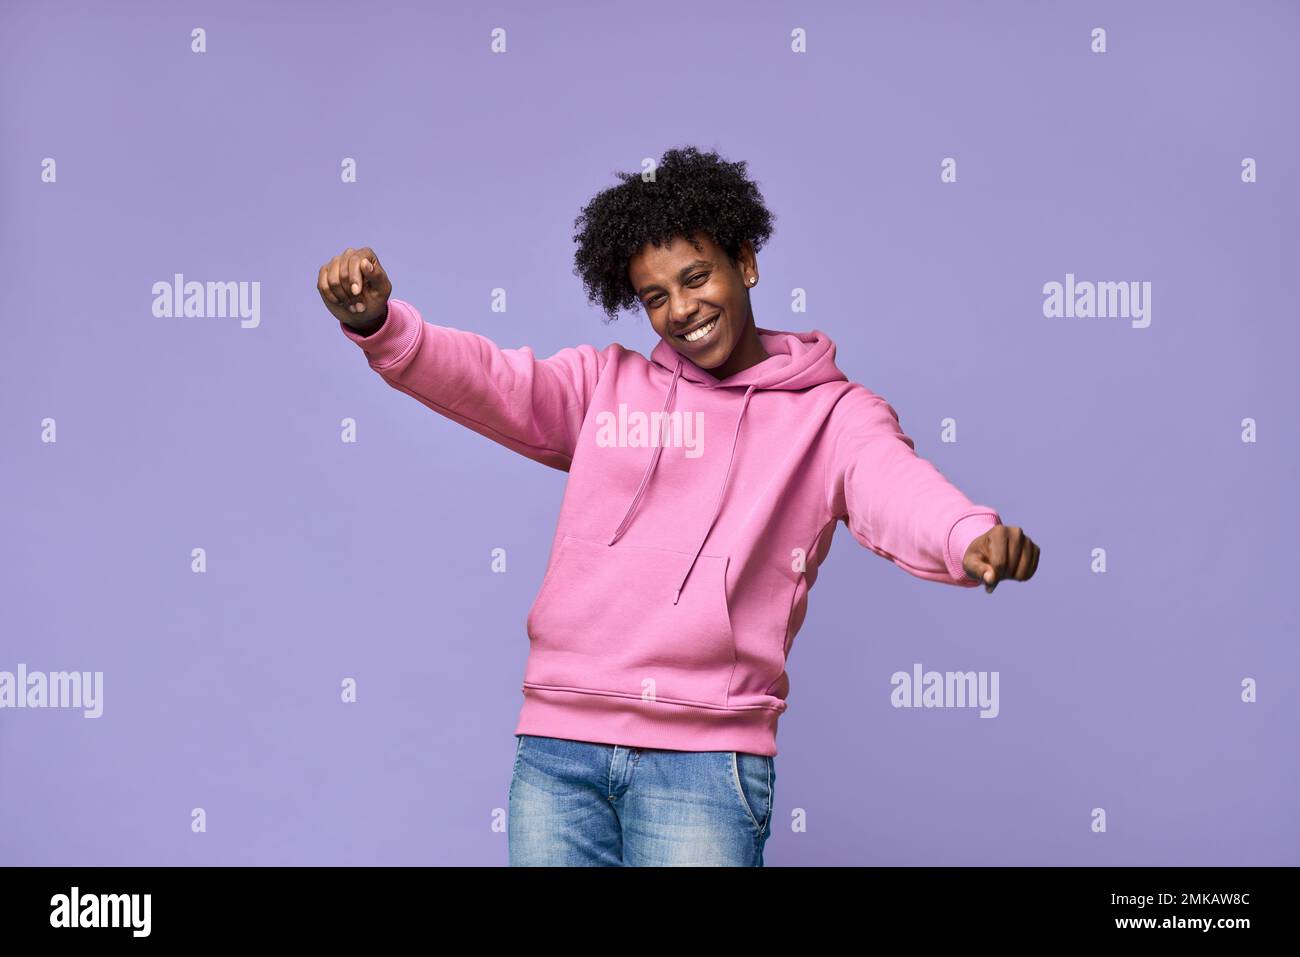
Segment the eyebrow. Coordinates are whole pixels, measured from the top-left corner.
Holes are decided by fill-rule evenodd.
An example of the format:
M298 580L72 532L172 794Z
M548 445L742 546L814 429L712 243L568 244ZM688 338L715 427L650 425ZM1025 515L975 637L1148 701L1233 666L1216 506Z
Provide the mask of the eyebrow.
M678 273L678 277L680 281L684 281L690 273L702 266L709 267L713 265L711 262L700 259L696 259L682 268ZM637 290L637 295L642 296L648 291L657 287L657 283L648 283Z

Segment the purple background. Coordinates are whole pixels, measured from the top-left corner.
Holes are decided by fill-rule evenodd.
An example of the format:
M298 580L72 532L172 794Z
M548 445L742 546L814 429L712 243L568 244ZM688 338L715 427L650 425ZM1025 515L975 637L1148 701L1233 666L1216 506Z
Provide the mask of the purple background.
M1043 548L1036 579L984 593L915 580L839 532L791 654L789 710L780 723L770 864L1299 864L1296 419L1297 8L1292 3L671 3L612 4L7 4L0 126L0 246L8 288L2 369L0 669L104 671L104 712L0 709L0 864L505 864L508 839L490 825L507 797L527 640L523 621L540 583L566 476L501 448L384 385L320 304L316 270L346 246L374 246L403 297L430 319L545 354L578 342L651 350L657 338L639 313L606 327L571 272L573 219L587 198L671 146L693 143L747 161L778 221L753 298L760 326L827 331L846 374L889 399L922 453L976 502L993 506ZM916 662L937 670L999 670L1001 714L891 708L889 675ZM1042 286L1070 272L1081 280L1153 282L1152 322L1044 318ZM261 282L261 321L154 318L151 287L179 271L192 281ZM358 679L359 703L339 703L343 677ZM1109 53L1089 52L1092 27L1107 28ZM492 28L508 30L508 54L489 53ZM339 441L342 418L357 418L358 444ZM43 417L58 419L58 443L39 441ZM358 160L359 183L339 182L345 156ZM208 53L190 53L192 27L206 28ZM208 573L190 572L191 548L207 549ZM939 163L957 158L958 183L940 183ZM945 416L958 419L958 443L939 442ZM58 184L39 181L45 156L58 160ZM808 53L789 52L794 27L808 30ZM1259 681L1258 703L1239 701L1245 676ZM808 313L789 312L793 288L807 289ZM1240 441L1242 418L1258 420L1258 443ZM191 808L207 810L207 833L190 832ZM1245 156L1258 160L1259 182L1240 182ZM1091 832L1091 808L1107 809L1108 832ZM496 286L508 289L508 313L488 308ZM1091 549L1107 549L1108 572L1090 571ZM489 571L496 547L508 550L508 573Z

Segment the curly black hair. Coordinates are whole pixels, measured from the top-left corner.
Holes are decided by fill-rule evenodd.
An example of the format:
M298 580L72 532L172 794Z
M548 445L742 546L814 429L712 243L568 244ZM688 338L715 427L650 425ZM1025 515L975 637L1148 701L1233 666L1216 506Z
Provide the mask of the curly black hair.
M581 278L590 302L602 307L607 324L617 318L619 308L632 309L640 304L627 275L628 261L648 243L658 246L677 236L690 236L699 231L707 232L735 263L742 244L748 240L757 252L772 234L774 215L767 209L757 185L746 177L745 161L725 162L715 151L702 152L692 145L668 150L658 164L653 181L646 181L640 173L615 172L622 182L592 197L575 221L575 274Z

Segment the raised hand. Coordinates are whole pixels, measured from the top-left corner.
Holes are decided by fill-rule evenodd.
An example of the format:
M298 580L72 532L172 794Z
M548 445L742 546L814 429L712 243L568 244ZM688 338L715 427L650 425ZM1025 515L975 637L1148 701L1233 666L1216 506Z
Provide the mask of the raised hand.
M318 278L318 290L326 306L334 317L356 330L371 330L380 326L387 313L387 303L392 291L392 284L371 247L348 248L320 267Z

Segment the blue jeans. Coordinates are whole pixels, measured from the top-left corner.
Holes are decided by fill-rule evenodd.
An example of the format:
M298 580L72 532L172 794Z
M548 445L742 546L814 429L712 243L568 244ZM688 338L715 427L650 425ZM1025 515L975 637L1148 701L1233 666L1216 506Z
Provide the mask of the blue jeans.
M516 759L509 791L509 866L763 866L763 847L770 833L773 804L774 758L737 751L681 751L634 748L531 735L517 735Z

